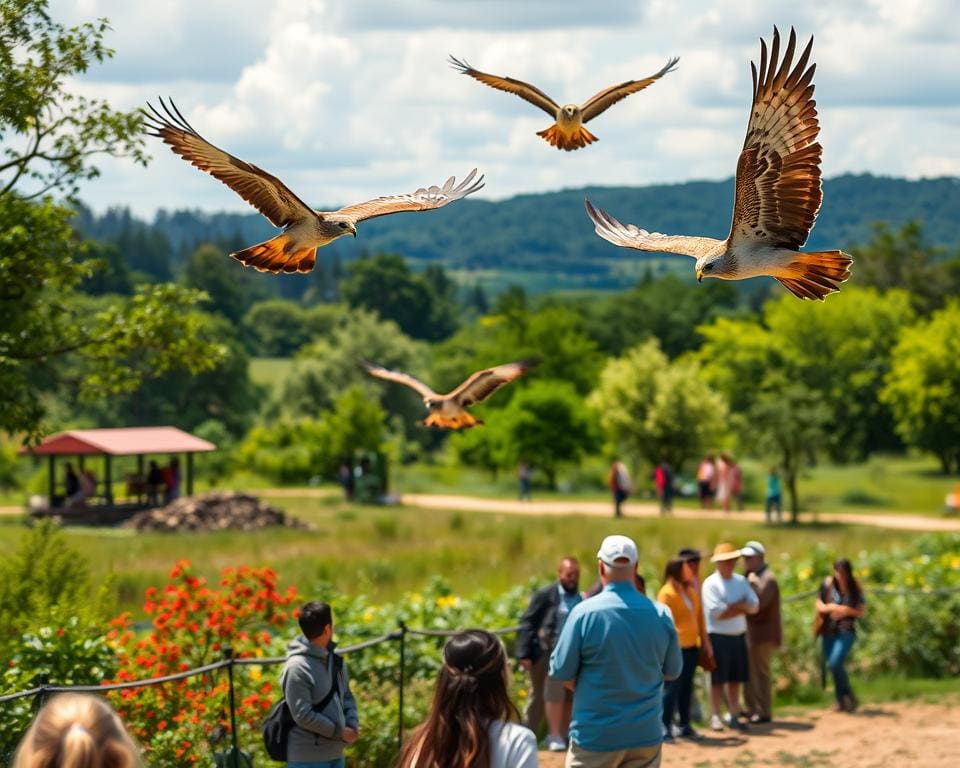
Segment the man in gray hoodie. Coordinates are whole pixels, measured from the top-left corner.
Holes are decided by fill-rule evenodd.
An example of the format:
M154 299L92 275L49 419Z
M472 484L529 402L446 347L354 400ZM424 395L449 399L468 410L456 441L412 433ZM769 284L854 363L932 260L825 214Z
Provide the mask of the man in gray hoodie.
M313 601L300 607L299 624L303 634L288 644L285 664L280 679L283 694L295 722L288 739L288 765L292 768L344 768L343 746L354 742L359 734L357 705L349 686L349 681L343 658L334 652L332 610L329 604Z

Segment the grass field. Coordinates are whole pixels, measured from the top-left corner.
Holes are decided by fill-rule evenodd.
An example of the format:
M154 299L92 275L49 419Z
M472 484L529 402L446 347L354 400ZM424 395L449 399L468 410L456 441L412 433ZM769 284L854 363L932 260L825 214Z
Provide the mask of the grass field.
M282 384L292 371L294 366L293 358L264 358L251 358L249 366L249 374L252 381L256 384L267 387L271 394L278 394Z
M591 571L599 541L608 533L621 532L636 538L641 552L640 569L648 579L659 581L664 561L684 545L708 551L720 540L742 542L754 537L764 540L775 564L779 558L800 556L819 544L834 552L854 555L862 550L889 549L911 534L842 525L764 526L732 520L698 521L667 519L601 519L583 516L518 516L398 507L347 507L336 495L328 498L265 498L311 524L314 530L270 529L254 533L234 531L200 534L135 534L127 529L65 528L70 543L85 556L98 583L112 573L120 606L138 615L145 587L161 581L178 558L189 558L204 576L214 580L225 566L270 564L286 584L294 584L302 594L314 597L333 594L342 600L361 593L380 601L392 600L407 591L423 589L435 575L445 579L459 595L482 590L501 591L534 578L548 580L559 557L571 553L585 563L584 588L594 579ZM0 558L14 549L24 528L18 517L0 518Z

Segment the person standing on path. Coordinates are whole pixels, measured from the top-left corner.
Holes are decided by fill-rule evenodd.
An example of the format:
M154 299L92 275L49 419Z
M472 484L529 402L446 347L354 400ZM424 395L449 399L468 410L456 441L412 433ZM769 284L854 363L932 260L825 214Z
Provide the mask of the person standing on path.
M664 516L672 512L673 486L674 479L671 467L666 461L661 461L654 470L654 481L656 493L660 504L660 514Z
M556 679L569 682L574 690L570 743L565 762L566 768L655 768L660 765L662 745L662 692L664 680L674 680L682 671L682 660L676 628L668 609L639 593L634 584L638 556L635 542L626 536L616 535L605 537L597 554L598 571L604 586L602 593L577 605L570 613L551 656L549 673Z
M781 645L782 637L780 594L776 578L765 561L765 549L759 541L748 541L741 550L748 582L758 597L758 612L747 617L749 660L749 680L745 688L746 710L749 714L751 723L769 723L772 719L772 683L770 662L773 654Z
M855 622L865 613L865 600L861 586L854 575L850 561L844 557L835 561L833 575L822 582L815 609L823 618L822 643L824 657L834 679L835 711L854 712L859 704L850 684L845 667L845 661L851 650L855 640Z
M713 508L713 497L715 486L715 481L716 469L713 456L708 453L701 461L698 467L696 479L697 479L698 493L701 509Z
M704 580L701 596L706 623L716 662L716 668L711 674L711 701L712 707L711 730L722 731L724 722L732 729L742 730L746 727L739 722L741 685L749 680L748 648L746 639L747 625L746 616L757 612L759 603L757 596L744 576L733 572L741 552L728 543L717 544L711 559L717 570ZM729 714L723 722L720 715L725 693Z
M622 517L622 505L629 495L632 489L632 485L629 473L624 462L618 460L613 462L608 474L608 485L613 496L614 504L614 515L616 519Z
M771 467L768 474L767 479L766 499L765 508L765 519L768 524L772 523L772 512L774 508L776 509L777 523L782 523L782 501L780 477L776 467Z
M576 558L568 555L560 561L557 571L557 581L535 592L521 618L516 644L516 656L520 665L530 675L530 693L524 715L525 725L536 733L546 713L549 729L547 748L553 751L565 750L571 713L572 697L567 689L556 681L548 679L549 654L569 613L582 599L579 589L580 567Z

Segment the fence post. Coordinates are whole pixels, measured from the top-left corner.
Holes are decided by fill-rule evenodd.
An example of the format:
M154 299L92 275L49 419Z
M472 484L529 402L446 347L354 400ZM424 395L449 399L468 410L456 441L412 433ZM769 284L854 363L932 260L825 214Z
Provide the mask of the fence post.
M398 682L399 690L399 695L397 737L397 746L398 752L402 749L403 743L404 716L405 654L405 639L408 629L402 619L399 623L400 632L399 643L400 641L399 660L399 678Z
M240 764L236 721L235 696L233 673L234 659L234 653L232 647L224 647L223 652L225 657L229 663L227 666L229 686L229 701L231 724L232 758L226 765L236 768L240 768Z
M45 701L46 695L46 687L49 682L49 675L46 673L38 673L33 680L34 684L40 688L34 699L34 713L36 714L42 707Z

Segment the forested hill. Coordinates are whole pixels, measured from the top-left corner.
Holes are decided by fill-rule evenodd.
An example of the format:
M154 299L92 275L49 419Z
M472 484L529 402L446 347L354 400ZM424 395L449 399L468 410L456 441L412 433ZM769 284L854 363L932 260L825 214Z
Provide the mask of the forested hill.
M594 235L583 206L585 196L621 220L655 231L725 237L729 228L733 194L733 179L717 182L699 182L641 187L598 187L519 196L499 202L468 199L432 213L391 216L362 223L358 239L344 238L324 250L327 257L349 260L363 252L390 251L417 261L440 261L450 269L499 273L525 272L567 276L570 285L612 287L633 282L637 275L624 267L644 258L642 253L617 249ZM807 246L812 249L844 247L863 242L870 236L872 224L882 220L896 227L909 220L920 221L927 241L955 250L960 241L960 178L944 178L914 181L865 175L846 175L825 181L824 205ZM100 217L82 213L78 226L85 235L108 241L130 240L132 231L140 242L139 258L146 258L149 242L165 241L173 272L190 251L207 241L234 248L264 239L276 231L258 214L207 213L183 210L159 212L151 224L135 221L124 209L115 209ZM148 272L155 271L146 265L133 265Z

